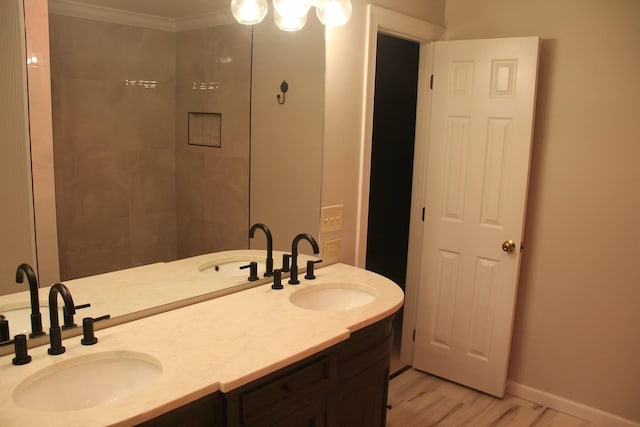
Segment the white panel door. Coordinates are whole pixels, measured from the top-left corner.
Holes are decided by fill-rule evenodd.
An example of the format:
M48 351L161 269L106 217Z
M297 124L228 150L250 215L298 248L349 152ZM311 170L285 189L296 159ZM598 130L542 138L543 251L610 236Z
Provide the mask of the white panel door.
M437 42L434 49L434 79L430 141L426 193L426 212L414 358L414 367L497 396L504 396L519 268L531 150L539 44L538 37L507 39ZM511 252L503 250L503 242L514 241Z

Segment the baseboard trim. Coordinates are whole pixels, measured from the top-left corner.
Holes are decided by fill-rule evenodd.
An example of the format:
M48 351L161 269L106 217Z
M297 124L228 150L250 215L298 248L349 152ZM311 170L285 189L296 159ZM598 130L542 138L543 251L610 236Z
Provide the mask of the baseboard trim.
M507 384L506 392L511 395L543 405L553 409L585 420L604 427L640 427L640 422L633 421L574 401L521 384L509 381Z

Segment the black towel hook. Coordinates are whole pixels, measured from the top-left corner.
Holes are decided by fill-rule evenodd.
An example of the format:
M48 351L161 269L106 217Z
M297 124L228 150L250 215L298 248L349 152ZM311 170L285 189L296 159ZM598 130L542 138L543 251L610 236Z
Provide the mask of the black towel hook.
M277 100L280 105L282 105L285 103L285 99L286 93L288 90L288 84L284 79L280 86L280 89L282 93L277 95ZM282 95L282 99L281 101L281 97Z

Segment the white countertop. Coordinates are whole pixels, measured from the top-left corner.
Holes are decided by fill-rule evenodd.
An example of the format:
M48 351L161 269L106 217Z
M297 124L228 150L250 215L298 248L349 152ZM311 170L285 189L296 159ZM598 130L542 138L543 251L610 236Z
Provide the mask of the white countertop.
M377 274L342 264L336 264L316 270L317 280L309 281L301 278L301 285L291 286L283 280L284 290L272 290L268 284L98 331L99 343L94 346L81 346L79 336L63 340L66 353L56 356L47 355L47 346L30 349L33 362L22 366L13 366L12 355L0 357L0 426L94 426L131 425L147 420L218 390L227 392L305 358L348 338L352 332L374 323L396 312L402 305L403 293L395 283ZM134 395L90 408L64 412L43 412L19 407L12 398L13 390L26 378L40 370L66 360L107 351L130 351L146 353L162 363L162 374ZM373 289L377 295L376 299L367 305L343 311L317 311L300 308L289 302L289 296L297 290L330 283L352 283L365 285Z
M108 314L113 318L123 317L122 321L128 321L198 302L254 286L255 282L247 282L248 269L239 275L230 277L201 272L200 269L210 265L239 261L265 261L266 251L246 249L217 252L191 257L169 262L156 263L72 280L65 280L64 283L69 289L76 305L90 303L91 307L77 311L76 323L80 325L82 317L97 317ZM23 289L23 292L0 296L0 313L10 315L7 310L30 309L29 287L25 277L24 283L16 285L16 289ZM48 304L48 295L51 284L40 284L39 295L44 331L48 332L49 317ZM9 317L11 334L30 333L30 323L28 314L20 313L20 317L16 319ZM283 251L273 251L274 268L281 268ZM298 263L299 267L305 267L308 260L317 258L300 253ZM108 321L111 324L119 323L117 319ZM62 304L63 299L59 298L58 305ZM265 270L260 270L260 277Z

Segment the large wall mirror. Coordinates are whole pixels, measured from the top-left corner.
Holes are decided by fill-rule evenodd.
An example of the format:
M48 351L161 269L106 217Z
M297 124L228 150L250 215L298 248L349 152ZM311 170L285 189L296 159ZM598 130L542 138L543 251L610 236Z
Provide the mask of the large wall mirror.
M48 10L53 141L52 145L54 182L45 183L55 195L55 212L36 212L36 216L53 218L57 229L57 255L38 250L37 259L57 259L61 281L231 249L263 248L264 239L248 239L249 225L264 221L272 230L275 249L290 250L292 236L305 231L317 236L319 224L324 83L324 28L312 19L301 32L288 33L278 30L270 17L255 27L242 26L231 19L228 0L50 0ZM2 273L1 295L26 290L14 284L15 265ZM289 87L284 104L277 100L283 80Z

